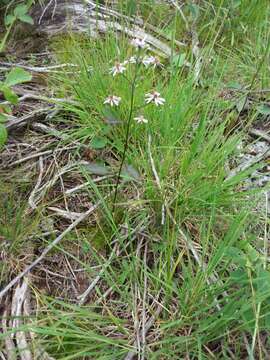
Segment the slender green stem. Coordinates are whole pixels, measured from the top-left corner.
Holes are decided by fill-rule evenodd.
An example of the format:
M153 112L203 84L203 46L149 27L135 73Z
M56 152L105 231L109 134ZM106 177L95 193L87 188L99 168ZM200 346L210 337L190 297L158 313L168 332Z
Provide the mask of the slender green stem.
M123 166L126 156L126 154L128 146L128 142L130 130L131 121L134 109L134 99L136 82L137 78L138 68L138 61L136 61L136 64L134 76L133 80L131 84L131 90L130 109L127 124L125 138L124 149L117 177L116 185L114 193L113 204L112 211L114 212L115 211L115 207L118 190Z
M8 38L11 30L15 21L13 21L9 26L7 29L7 30L0 44L0 53L3 52Z

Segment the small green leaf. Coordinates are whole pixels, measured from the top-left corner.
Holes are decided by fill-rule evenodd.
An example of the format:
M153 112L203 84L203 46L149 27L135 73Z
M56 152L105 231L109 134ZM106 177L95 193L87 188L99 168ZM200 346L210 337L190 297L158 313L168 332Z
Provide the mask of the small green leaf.
M238 111L240 114L243 111L245 106L247 102L247 96L243 96L239 98L236 102L236 104L235 104Z
M18 4L14 10L14 15L19 18L21 16L26 14L28 10L28 7L26 5L22 4L19 5Z
M199 6L195 4L191 3L187 5L189 6L188 7L190 11L191 15L194 21L195 20L198 18L200 10Z
M6 100L10 102L12 104L16 105L18 102L18 97L9 87L5 86L6 87L2 87L2 91Z
M3 105L1 104L0 110L3 109L4 113L9 114L13 113L12 112L12 110L10 106L5 104L6 105Z
M12 86L29 81L32 79L32 75L28 72L23 69L19 68L15 68L10 71L5 80L5 85L10 86Z
M231 273L230 276L231 280L235 283L239 285L241 285L248 284L249 280L245 270L239 268Z
M17 18L13 15L8 15L6 16L4 22L5 20L5 25L7 26L13 23L16 19Z
M3 147L6 142L8 136L7 131L4 125L2 124L0 124L0 150Z
M131 165L125 165L122 170L121 175L123 177L128 181L129 180L134 180L139 181L140 179L140 175L138 171Z
M228 247L226 250L224 255L225 255L227 259L232 260L232 262L241 266L245 266L247 259L246 261L246 256L240 249L233 247Z
M34 23L33 19L30 15L26 14L19 17L19 19L20 21L33 25Z
M89 163L84 165L83 168L88 172L95 175L101 175L101 176L110 174L111 173L111 169L107 166L104 165L104 164L96 162L91 162Z
M0 113L0 124L6 122L7 118L7 115L2 113Z
M94 149L100 149L104 148L107 144L107 140L106 138L98 137L94 137L91 142L91 147Z
M262 104L258 106L257 109L258 112L263 115L270 115L270 106L265 104Z
M267 298L269 298L270 296L270 275L269 271L266 270L261 267L257 270L257 277L255 283L256 283L257 291L257 296L263 296Z
M233 81L231 82L230 82L227 84L228 88L240 90L242 89L242 85L240 83Z
M241 4L241 0L234 0L231 5L233 9L237 9Z

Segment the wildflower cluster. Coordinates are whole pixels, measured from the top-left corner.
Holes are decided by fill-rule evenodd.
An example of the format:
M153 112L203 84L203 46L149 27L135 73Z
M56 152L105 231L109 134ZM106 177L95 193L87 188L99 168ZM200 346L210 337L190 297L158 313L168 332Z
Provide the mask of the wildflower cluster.
M130 64L140 65L141 64L148 68L152 66L154 68L163 66L158 58L154 56L140 56L141 50L147 50L149 47L145 40L146 39L140 39L136 38L131 41L131 43L137 51L136 55L132 56L128 59L123 62L116 62L113 67L109 68L109 73L114 77L119 74L123 74L127 69L127 65ZM165 99L161 96L159 92L153 90L153 91L145 94L145 106L152 103L157 106L161 106L165 104ZM121 97L114 95L110 95L104 100L104 104L110 105L111 107L119 105L121 101ZM143 115L139 115L133 118L138 123L148 123L148 119L145 119Z

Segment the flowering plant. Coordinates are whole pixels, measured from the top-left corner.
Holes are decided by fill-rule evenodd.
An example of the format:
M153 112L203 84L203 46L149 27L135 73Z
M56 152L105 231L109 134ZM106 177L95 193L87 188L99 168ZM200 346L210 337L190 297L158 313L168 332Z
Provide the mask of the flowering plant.
M144 107L153 104L158 107L159 106L164 106L165 100L157 90L153 90L145 94L144 99L144 104L138 107L135 106L135 93L142 66L146 68L153 67L153 69L163 66L157 57L150 55L146 53L149 47L145 40L136 38L131 41L131 45L135 48L136 53L132 56L122 62L115 62L114 66L109 69L109 73L114 77L118 76L124 76L130 87L130 95L129 112L126 125L126 131L124 148L118 173L113 202L113 208L114 210L122 168L124 163L130 135L131 120L134 119L139 124L147 124L150 122L144 116L142 112ZM112 107L120 106L122 98L114 94L110 94L104 99L103 104ZM131 77L126 76L127 66L134 66Z

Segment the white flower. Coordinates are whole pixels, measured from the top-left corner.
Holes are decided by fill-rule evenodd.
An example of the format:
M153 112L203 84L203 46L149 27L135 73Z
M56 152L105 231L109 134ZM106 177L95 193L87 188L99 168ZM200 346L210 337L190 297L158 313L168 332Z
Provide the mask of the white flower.
M148 123L148 120L143 117L145 116L141 115L137 117L134 117L134 120L138 122L136 123Z
M131 44L137 49L147 49L149 47L145 40L145 38L141 39L137 38L135 38L131 40Z
M109 104L111 107L115 105L116 106L118 106L121 100L121 97L118 97L114 95L111 95L107 97L103 103L105 104Z
M158 58L153 56L145 56L142 61L142 62L147 68L149 65L153 65L154 69L155 68L158 66L162 66L162 65Z
M147 57L149 56L145 56L142 60L142 63L147 67L152 64L153 64L155 58L153 56Z
M115 63L115 67L114 65L110 70L110 73L114 76L120 73L120 74L124 72L126 70L126 66L125 68L124 64L117 62Z
M145 102L148 104L152 102L154 102L156 106L163 105L164 105L165 101L165 99L161 97L160 98L160 93L156 91L153 91L153 92L145 94Z
M128 61L130 62L128 63L134 64L138 61L140 61L140 58L136 56L131 56L133 57L130 57Z

